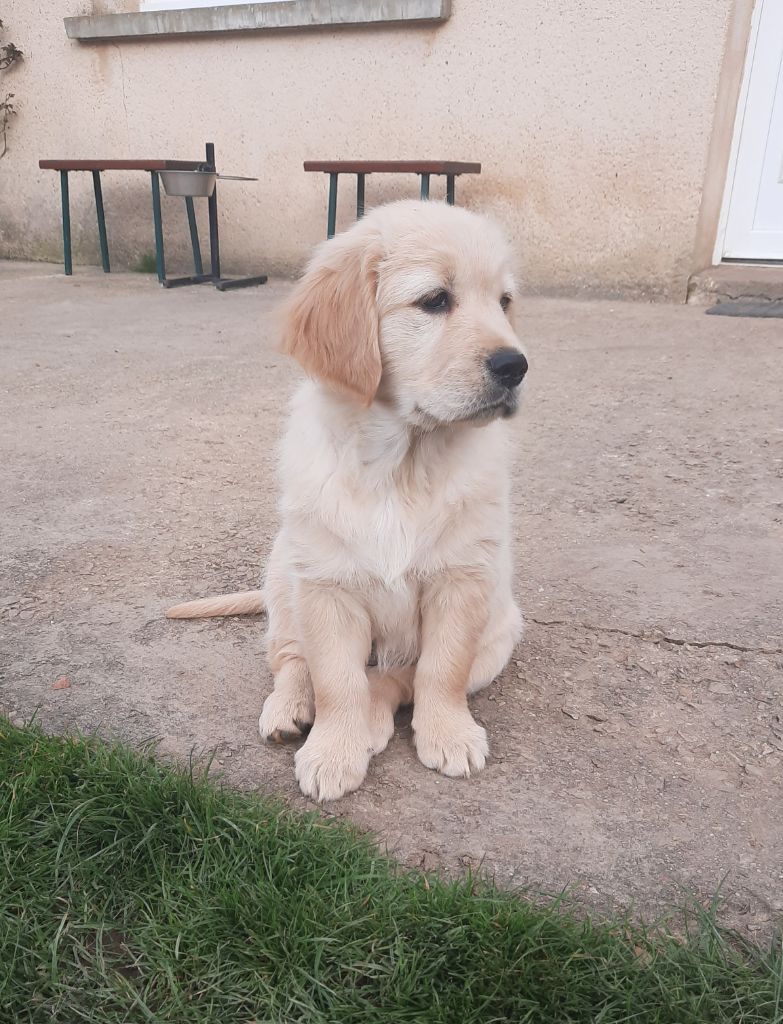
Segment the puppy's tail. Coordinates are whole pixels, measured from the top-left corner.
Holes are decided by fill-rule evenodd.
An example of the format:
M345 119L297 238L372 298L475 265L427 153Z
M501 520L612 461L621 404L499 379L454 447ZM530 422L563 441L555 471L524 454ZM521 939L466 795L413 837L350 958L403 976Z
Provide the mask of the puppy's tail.
M226 595L196 600L174 606L168 609L165 614L169 618L184 619L259 614L266 609L263 590L252 590Z

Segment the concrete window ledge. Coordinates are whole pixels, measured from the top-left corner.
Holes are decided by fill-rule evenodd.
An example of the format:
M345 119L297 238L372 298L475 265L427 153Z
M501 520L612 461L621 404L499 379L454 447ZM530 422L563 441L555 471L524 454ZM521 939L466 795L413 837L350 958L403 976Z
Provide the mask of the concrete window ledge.
M266 2L149 12L70 17L63 19L68 38L85 41L145 39L170 36L189 36L227 32L265 32L307 28L442 22L450 16L451 0L284 0L284 2Z

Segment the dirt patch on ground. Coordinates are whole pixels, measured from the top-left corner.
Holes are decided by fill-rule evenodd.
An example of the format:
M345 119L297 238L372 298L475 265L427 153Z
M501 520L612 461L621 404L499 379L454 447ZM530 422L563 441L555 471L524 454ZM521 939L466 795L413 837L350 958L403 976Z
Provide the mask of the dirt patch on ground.
M525 305L531 367L527 402L513 429L519 442L514 501L518 596L528 621L525 637L504 676L473 704L491 739L492 759L476 779L452 782L426 770L416 761L405 714L388 751L374 760L364 788L326 810L372 830L405 862L454 870L482 865L502 882L554 890L569 884L593 906L632 906L649 915L688 890L704 897L722 884L728 920L753 934L765 934L783 911L783 639L783 424L780 397L783 339L777 322L710 318L697 308L535 299ZM148 277L85 274L67 281L51 268L0 263L4 316L0 484L2 709L22 720L36 711L45 728L94 730L136 743L155 737L166 754L180 758L216 747L215 767L234 785L274 792L305 806L293 780L293 749L263 746L255 726L270 680L261 652L262 621L167 622L161 612L173 600L256 586L276 527L275 445L295 373L274 351L272 308L288 287L281 284L228 295L204 287L164 293Z

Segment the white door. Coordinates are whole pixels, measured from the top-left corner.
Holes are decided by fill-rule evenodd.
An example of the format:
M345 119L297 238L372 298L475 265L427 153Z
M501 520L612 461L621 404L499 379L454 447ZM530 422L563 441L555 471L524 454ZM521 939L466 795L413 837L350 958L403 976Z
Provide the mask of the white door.
M757 260L783 260L783 0L757 0L735 128L733 173L728 176L726 200L727 216L721 256L731 258Z

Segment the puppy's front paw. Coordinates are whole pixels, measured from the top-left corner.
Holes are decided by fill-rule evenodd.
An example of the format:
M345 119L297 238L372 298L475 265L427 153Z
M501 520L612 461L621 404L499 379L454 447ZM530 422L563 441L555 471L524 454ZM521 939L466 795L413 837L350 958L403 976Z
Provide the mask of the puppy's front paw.
M467 708L457 710L447 709L437 709L417 714L414 706L413 724L415 745L419 759L426 766L451 777L466 777L481 770L484 766L489 752L486 732L473 718Z
M303 688L295 692L274 689L265 700L259 722L259 732L263 739L279 743L289 740L299 739L304 732L313 724L315 712L314 699L311 690Z
M295 754L295 774L304 795L318 801L334 800L358 788L366 776L371 754L372 739L368 734L348 735L340 727L333 729L318 726L317 721L306 742Z

